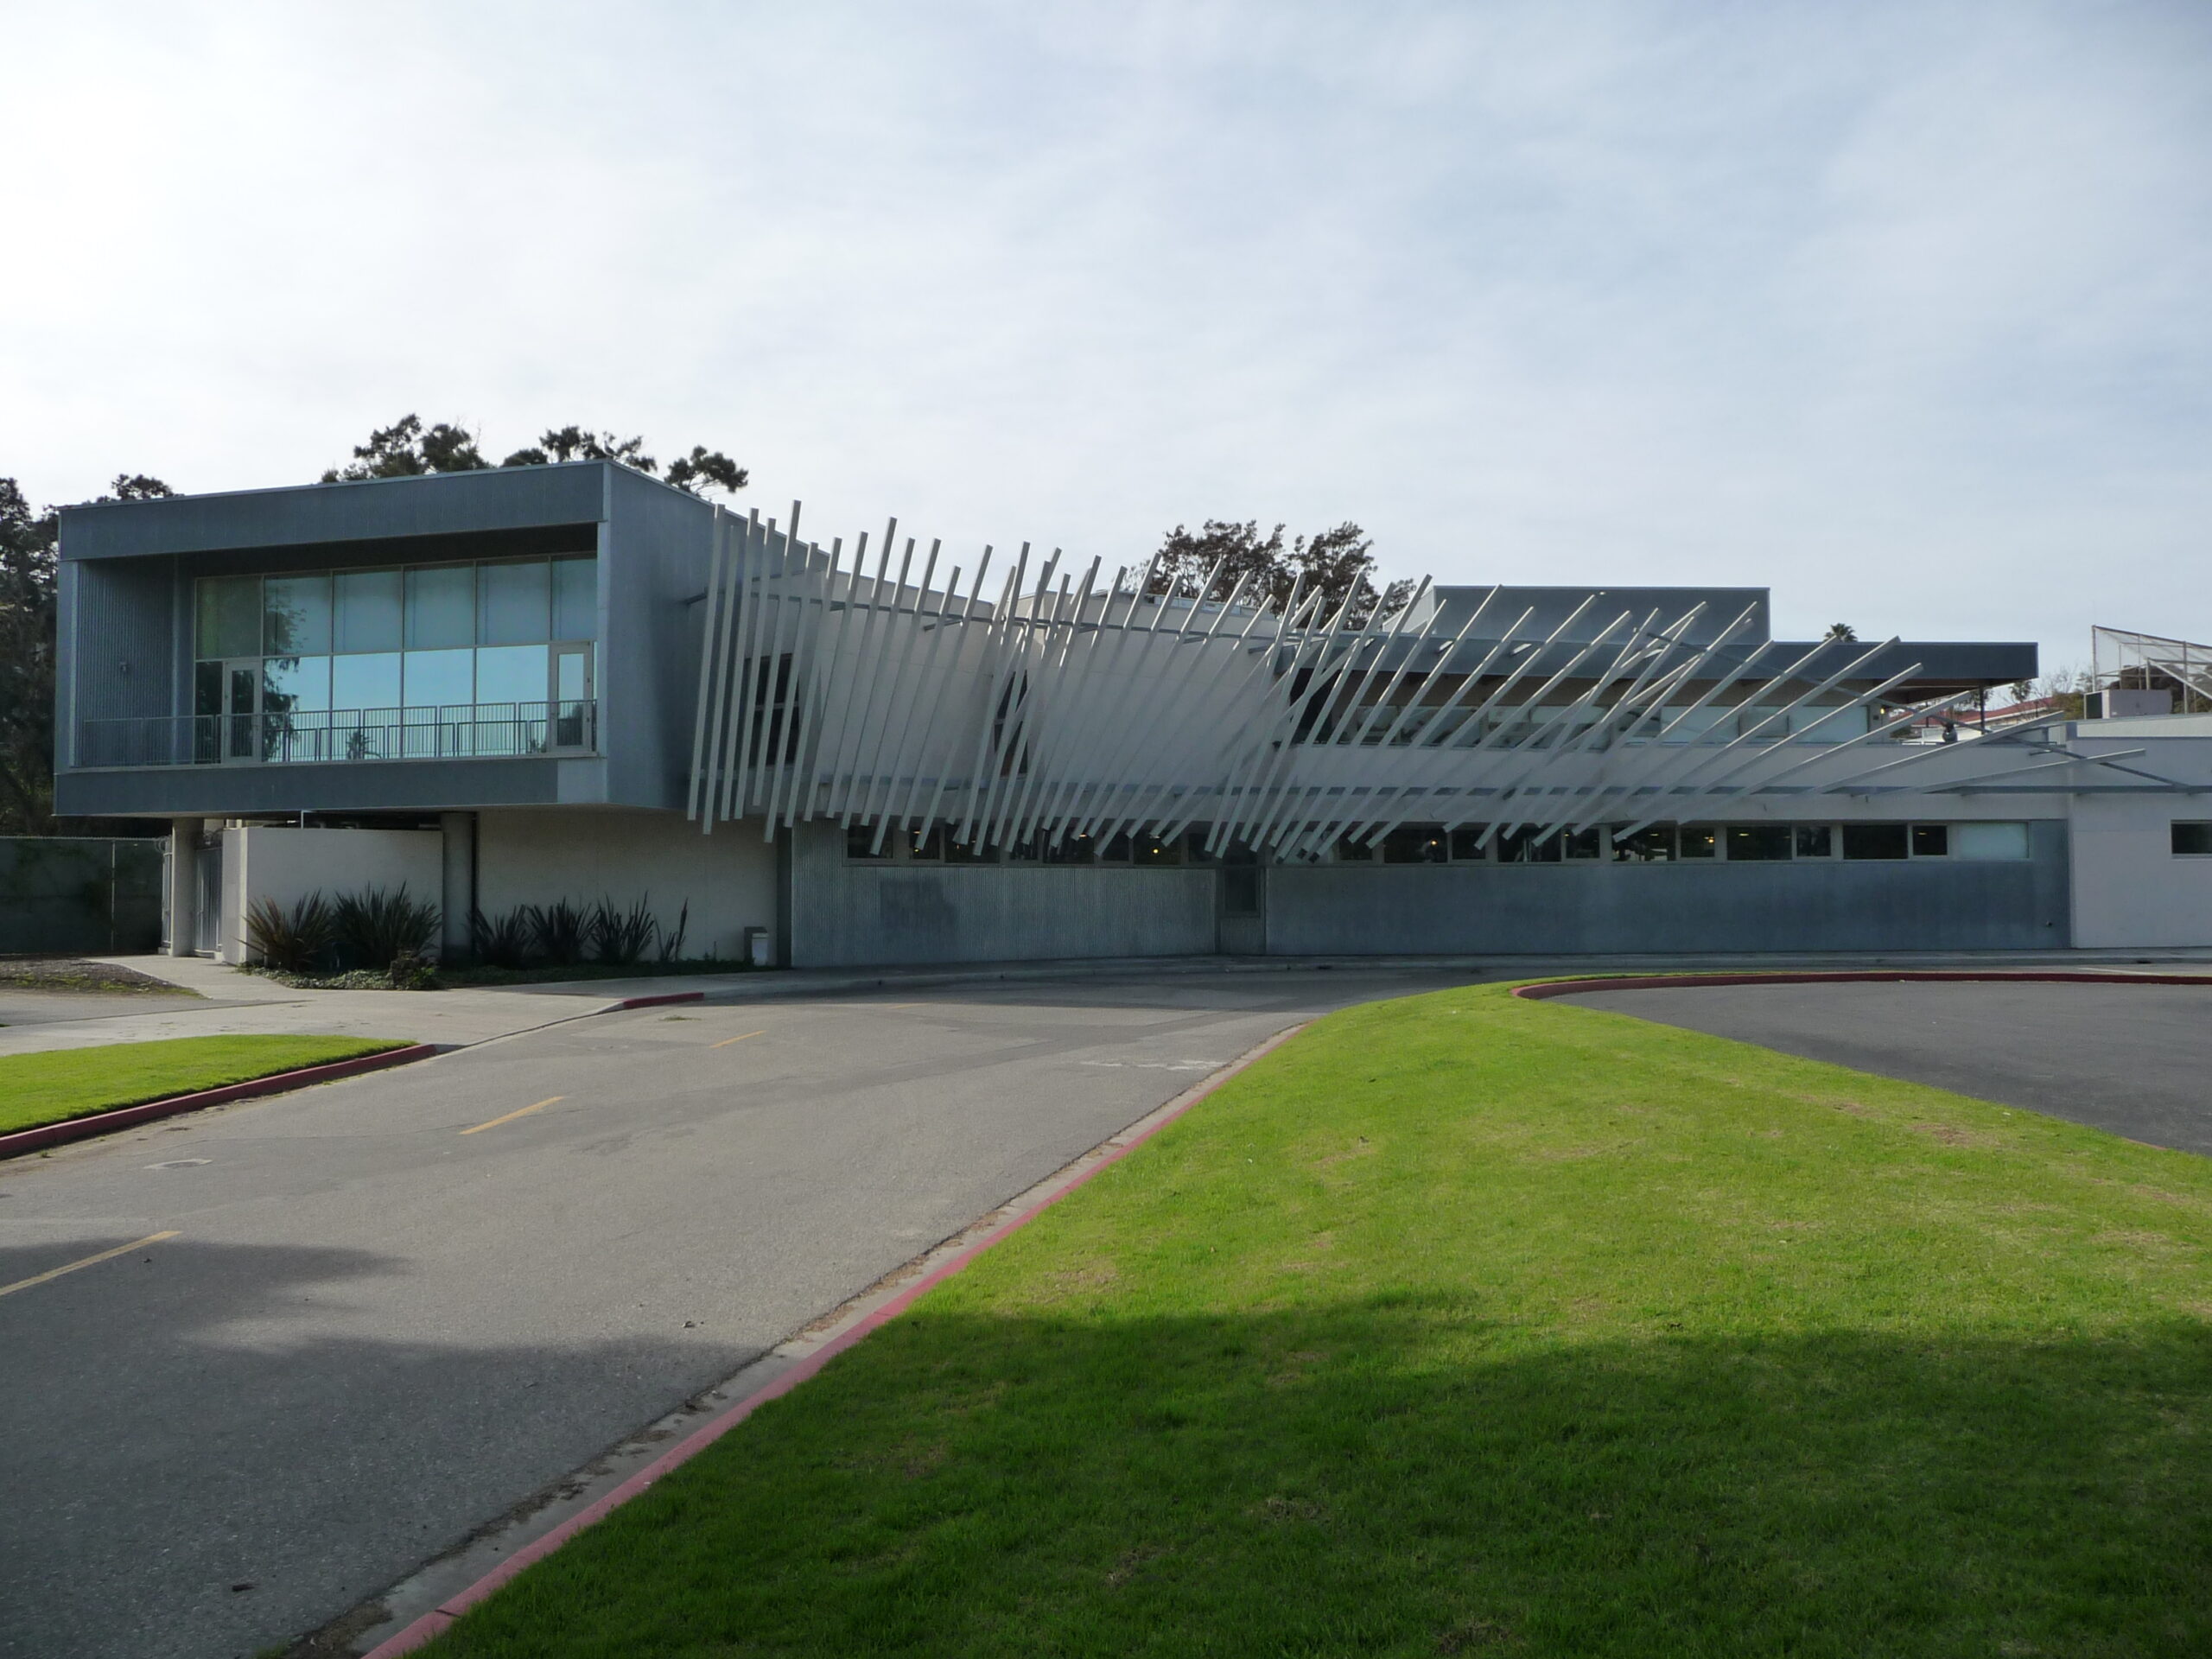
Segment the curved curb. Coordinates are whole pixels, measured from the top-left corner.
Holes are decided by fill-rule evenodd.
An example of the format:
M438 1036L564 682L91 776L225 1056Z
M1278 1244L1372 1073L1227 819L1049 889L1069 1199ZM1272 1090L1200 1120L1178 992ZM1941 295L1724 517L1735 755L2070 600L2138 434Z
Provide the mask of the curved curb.
M1277 1033L1101 1144L1113 1148L1058 1185L1048 1176L1049 1192L918 1279L816 1351L689 1435L669 1452L364 1655L361 1659L397 1659L422 1647L519 1573L646 1490L744 1421L760 1406L796 1389L832 1359L907 1309L919 1297L1176 1121L1234 1077L1306 1027L1303 1022Z
M686 992L644 995L620 1000L594 1012L602 1014L678 1003L703 1001L706 994L702 989Z
M233 1100L276 1093L429 1058L441 1052L437 1045L415 1044L313 1067L298 1069L197 1092L137 1104L0 1135L0 1160L81 1140Z
M1599 990L1834 982L1993 982L2019 981L2094 984L2145 984L2195 985L2212 988L2212 975L2093 973L2074 970L1932 969L1789 971L1599 976L1537 982L1514 988L1511 995L1536 1001Z

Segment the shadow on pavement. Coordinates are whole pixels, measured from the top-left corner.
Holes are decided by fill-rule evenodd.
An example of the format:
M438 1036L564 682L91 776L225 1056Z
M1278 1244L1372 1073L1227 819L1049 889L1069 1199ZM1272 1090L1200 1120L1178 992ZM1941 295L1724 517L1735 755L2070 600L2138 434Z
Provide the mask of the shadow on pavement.
M468 1329L429 1332L409 1343L347 1336L349 1287L407 1273L399 1261L362 1251L229 1246L169 1240L0 1299L0 1390L11 1419L0 1462L0 1654L40 1659L230 1659L298 1636L376 1594L484 1522L606 1450L606 1422L645 1423L753 1357L753 1351L706 1341L613 1340L560 1346L474 1341ZM1 1285L132 1239L135 1229L0 1250ZM85 1370L79 1357L99 1345L74 1339L90 1322L124 1323L132 1332L129 1370Z

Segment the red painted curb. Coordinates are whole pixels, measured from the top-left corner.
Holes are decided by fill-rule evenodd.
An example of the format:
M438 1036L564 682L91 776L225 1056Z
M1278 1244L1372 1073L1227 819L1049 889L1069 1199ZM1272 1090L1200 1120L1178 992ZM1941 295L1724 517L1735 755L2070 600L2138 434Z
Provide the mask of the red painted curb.
M1825 982L1967 982L2021 981L2095 984L2133 983L2199 985L2212 989L2212 975L2133 974L2101 974L2077 970L1901 969L1885 970L1793 971L1603 976L1538 982L1516 987L1511 995L1535 1001L1596 990Z
M441 1051L436 1045L417 1044L156 1101L0 1135L0 1159L76 1141L232 1100L281 1092L431 1057Z
M1303 1024L1278 1033L1168 1103L1156 1122L1068 1182L937 1268L792 1367L692 1433L662 1457L363 1656L363 1659L397 1659L423 1645L518 1574L645 1491L742 1422L761 1405L793 1390L832 1359L903 1312L922 1295L1187 1113L1226 1082L1303 1029Z
M611 1008L604 1011L620 1011L669 1004L704 1000L705 992L696 991L643 996L622 1000L613 1004Z

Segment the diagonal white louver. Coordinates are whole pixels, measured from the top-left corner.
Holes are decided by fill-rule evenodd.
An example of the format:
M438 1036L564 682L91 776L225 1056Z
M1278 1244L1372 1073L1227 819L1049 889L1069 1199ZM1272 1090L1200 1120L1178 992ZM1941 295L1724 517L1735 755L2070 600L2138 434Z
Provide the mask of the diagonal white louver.
M1918 666L1893 667L1901 647L1828 642L1787 654L1765 639L1756 605L1722 625L1701 599L1671 615L1650 606L1601 608L1596 590L1565 614L1421 582L1388 615L1295 589L1278 601L1217 569L1172 592L1154 560L1107 574L1096 558L1078 571L1024 545L994 593L987 547L963 590L959 565L938 585L944 548L885 528L868 569L868 536L823 548L799 538L797 503L784 523L717 510L702 603L688 810L702 826L758 817L766 836L821 815L864 829L879 853L893 834L944 824L955 844L1049 849L1070 838L1175 837L1202 825L1212 855L1239 845L1280 858L1318 857L1336 843L1370 849L1408 822L1482 826L1478 839L1545 837L1611 822L1616 841L1656 820L1688 818L1750 794L1922 787L1872 778L1925 752L1866 769L1841 758L1929 710L1885 716ZM2029 734L1976 746L1995 776L2088 761ZM1929 789L1959 787L1958 779L1930 773Z

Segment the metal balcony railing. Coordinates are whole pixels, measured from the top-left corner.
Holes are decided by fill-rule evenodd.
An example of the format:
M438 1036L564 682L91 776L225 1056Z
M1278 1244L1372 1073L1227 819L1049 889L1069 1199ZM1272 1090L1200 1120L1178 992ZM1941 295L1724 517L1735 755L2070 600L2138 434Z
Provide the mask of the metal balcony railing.
M598 750L595 699L368 709L267 711L253 714L130 717L80 721L74 765L86 769L188 765L298 764L435 759L467 759L594 753Z

